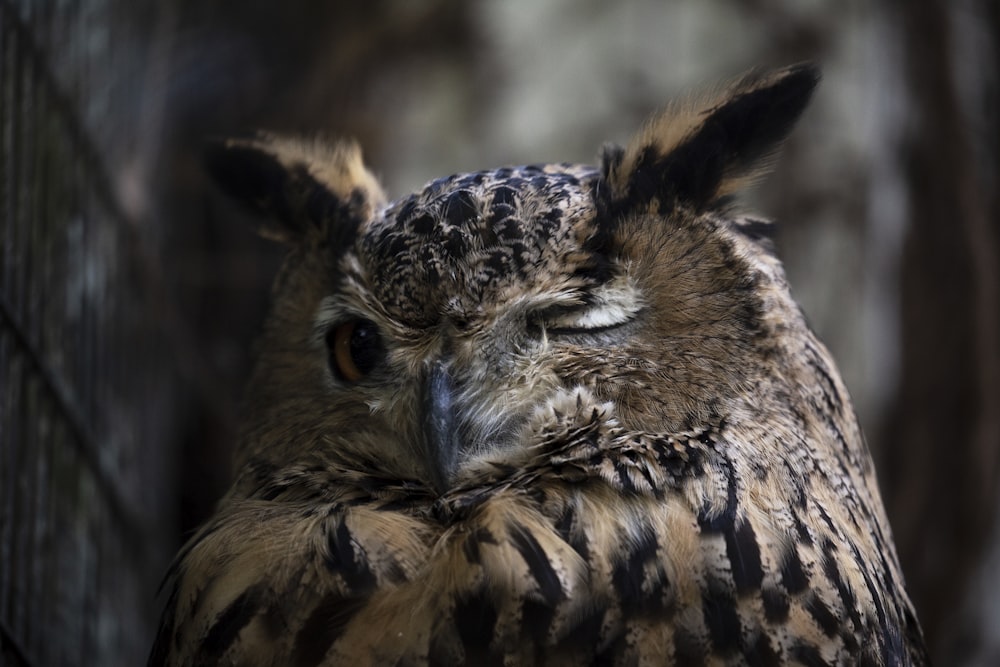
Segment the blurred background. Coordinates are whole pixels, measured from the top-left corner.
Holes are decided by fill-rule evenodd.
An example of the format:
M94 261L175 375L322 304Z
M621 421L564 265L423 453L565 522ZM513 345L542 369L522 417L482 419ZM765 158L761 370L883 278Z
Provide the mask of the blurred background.
M511 163L594 160L603 141L623 143L647 116L680 94L732 78L748 68L812 59L823 65L824 82L770 178L748 197L748 204L779 222L778 243L794 292L842 367L873 451L909 586L938 665L1000 665L1000 204L1000 5L994 0L625 0L609 3L592 0L373 0L365 2L206 0L0 0L0 665L143 664L159 613L156 588L176 548L208 514L227 484L240 396L281 249L258 238L233 206L213 192L199 165L204 138L260 129L356 137L392 197L400 196L436 176Z

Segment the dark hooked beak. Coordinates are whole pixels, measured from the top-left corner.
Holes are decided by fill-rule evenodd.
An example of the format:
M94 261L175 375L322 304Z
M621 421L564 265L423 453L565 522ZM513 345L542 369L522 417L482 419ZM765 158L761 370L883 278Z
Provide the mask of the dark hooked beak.
M431 365L424 381L422 402L425 449L431 481L438 494L444 494L450 487L457 463L461 444L458 436L454 386L446 364L438 359Z

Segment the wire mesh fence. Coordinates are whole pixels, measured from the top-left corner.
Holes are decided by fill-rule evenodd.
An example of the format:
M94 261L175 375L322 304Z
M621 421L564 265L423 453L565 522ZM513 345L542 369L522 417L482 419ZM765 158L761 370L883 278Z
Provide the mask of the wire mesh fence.
M149 644L154 612L155 578L163 568L167 450L162 444L169 433L170 363L157 315L158 304L140 239L143 221L125 212L108 166L133 151L142 122L121 111L132 108L147 50L135 49L134 21L142 19L126 1L44 2L0 0L0 665L141 664Z

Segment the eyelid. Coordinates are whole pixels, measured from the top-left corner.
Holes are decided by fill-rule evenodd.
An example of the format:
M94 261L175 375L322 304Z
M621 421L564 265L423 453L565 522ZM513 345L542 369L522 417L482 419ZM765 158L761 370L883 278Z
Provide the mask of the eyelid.
M544 329L547 334L554 335L574 335L595 334L615 329L633 322L638 311L628 310L606 306L569 307L565 306L554 306L538 312L533 320L538 326Z
M629 321L622 322L598 327L545 327L546 334L555 336L566 335L583 335L596 334L617 329L629 323Z

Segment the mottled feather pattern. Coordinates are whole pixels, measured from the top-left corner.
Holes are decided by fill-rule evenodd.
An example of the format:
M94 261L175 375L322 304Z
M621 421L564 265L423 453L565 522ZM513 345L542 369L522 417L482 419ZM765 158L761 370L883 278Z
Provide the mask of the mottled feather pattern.
M209 167L225 188L274 220L292 249L279 279L251 385L234 483L215 514L180 552L166 584L169 596L150 665L925 665L924 643L902 579L867 449L839 374L793 300L761 219L735 211L730 197L759 171L804 108L818 75L809 65L745 77L703 105L683 104L653 122L624 149L607 148L602 168L561 164L503 168L444 178L399 201L387 203L373 179L359 173L356 151L274 139L243 140L212 154ZM273 182L280 192L247 193L248 181L256 189Z

